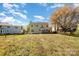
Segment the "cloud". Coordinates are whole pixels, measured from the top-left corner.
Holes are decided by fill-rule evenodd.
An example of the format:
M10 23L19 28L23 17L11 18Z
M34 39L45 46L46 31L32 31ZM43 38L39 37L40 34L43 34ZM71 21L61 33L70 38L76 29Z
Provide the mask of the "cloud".
M64 2L63 4L59 3L53 3L47 4L49 3L39 3L39 5L43 6L44 8L45 6L47 11L51 9L59 7L63 7L64 6Z
M26 10L21 10L19 9L20 8L20 5L22 6L25 6L25 4L9 4L9 3L4 3L3 6L5 8L6 11L12 14L14 16L20 17L21 19L27 19L27 16L25 14L27 14L27 11ZM24 14L24 13L26 13Z
M14 25L23 25L22 21L15 18L13 16L9 16L4 13L0 13L0 22L7 23ZM19 13L15 12L17 14L14 16L20 15L18 16L24 19L26 19L26 16L18 12Z
M6 17L5 13L1 12L3 13L0 13L0 22L3 18L4 20L4 17Z
M42 16L38 15L34 15L34 18L41 19L41 20L46 19Z
M15 21L16 20L12 17L6 17L0 22L4 22L11 23Z
M24 3L19 3L21 4L17 3L18 4L12 3L3 3L3 6L5 10L12 10L13 9L17 11L20 11L20 8L25 7L26 4Z
M35 20L34 18L33 22L47 22L47 21L44 16L38 15L34 15Z
M21 6L24 7L28 4L25 3L20 3Z
M14 12L13 14L17 16L17 15L22 18L25 19L27 19L27 16L22 13L18 12Z
M3 3L3 7L9 10L14 8L18 8L21 7L17 4L5 3Z
M52 8L63 7L65 5L63 4L55 4L49 7Z
M13 5L8 3L4 3L3 6L5 8L10 10L11 8L12 10Z
M8 23L14 25L21 25L23 23L21 21L17 20L12 17L6 17L2 19L1 22L6 23Z
M47 7L49 5L46 3L39 3L40 7L41 6Z
M18 16L23 19L27 19L27 16L21 12L17 12L14 10L10 10L10 12L13 16L17 16L18 18Z
M2 17L6 16L4 13L0 13L1 18Z
M47 11L51 9L58 8L59 7L63 7L64 5L65 4L61 4L57 3L59 4L55 3L57 4L53 4L48 7L47 6Z
M17 3L19 4L9 3L3 3L2 6L3 4L4 12L3 10L0 14L0 22L6 22L10 24L18 24L23 25L25 20L27 20L27 14L26 16L27 12L26 10L21 10L20 7L25 5L23 4L21 4Z
M21 7L17 4L13 4L13 7L17 8Z

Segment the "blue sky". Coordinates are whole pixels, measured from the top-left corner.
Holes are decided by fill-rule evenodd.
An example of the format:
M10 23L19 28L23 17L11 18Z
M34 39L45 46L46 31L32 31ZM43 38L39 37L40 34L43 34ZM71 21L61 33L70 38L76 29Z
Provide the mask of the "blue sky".
M65 5L63 4L57 4L53 3L55 4L51 3L0 3L0 22L4 22L16 25L27 25L30 21L35 22L48 22L49 21L49 17L51 14L52 13L59 7L63 7ZM77 5L79 4L75 4L75 6Z

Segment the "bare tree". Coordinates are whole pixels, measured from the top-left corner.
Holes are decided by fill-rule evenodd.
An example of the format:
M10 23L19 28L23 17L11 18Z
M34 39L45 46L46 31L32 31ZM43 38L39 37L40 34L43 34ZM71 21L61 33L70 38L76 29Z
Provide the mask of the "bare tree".
M52 14L51 19L53 23L52 25L57 25L57 27L58 27L56 31L59 30L63 32L70 32L71 33L76 31L77 26L79 18L79 11L78 13L79 8L78 7L74 9L69 8L68 6L64 6L64 7L57 9L53 15ZM56 26L55 27L56 29ZM59 29L60 28L62 29Z

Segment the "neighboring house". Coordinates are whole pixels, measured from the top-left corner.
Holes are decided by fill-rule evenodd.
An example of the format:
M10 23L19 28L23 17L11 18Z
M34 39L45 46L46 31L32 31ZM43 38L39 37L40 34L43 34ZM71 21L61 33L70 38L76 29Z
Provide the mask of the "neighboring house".
M22 34L23 33L23 29L22 26L16 26L8 24L0 24L0 34Z
M29 34L30 33L50 33L51 32L51 28L49 26L47 22L31 22L28 26L27 30Z

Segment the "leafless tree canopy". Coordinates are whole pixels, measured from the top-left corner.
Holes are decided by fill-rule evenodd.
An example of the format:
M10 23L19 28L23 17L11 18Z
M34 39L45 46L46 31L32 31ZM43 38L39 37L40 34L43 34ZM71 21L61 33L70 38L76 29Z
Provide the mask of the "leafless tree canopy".
M72 32L76 31L77 25L79 21L79 7L72 9L67 6L65 7L63 7L57 10L56 11L51 17L52 22L55 24L57 24L57 26L61 27L61 31L66 32ZM52 23L52 25L53 25L53 24Z

